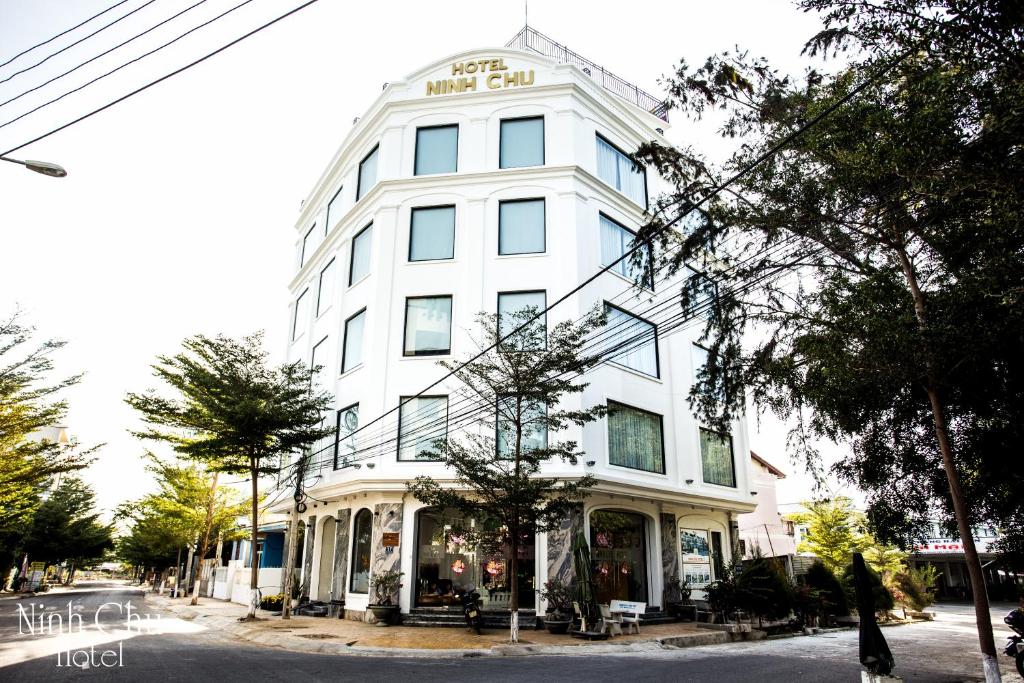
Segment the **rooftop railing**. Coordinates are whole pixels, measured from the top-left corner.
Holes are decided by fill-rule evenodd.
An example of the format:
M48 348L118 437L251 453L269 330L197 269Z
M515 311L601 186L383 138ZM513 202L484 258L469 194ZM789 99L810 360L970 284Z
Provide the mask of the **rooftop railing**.
M505 46L535 52L578 67L603 87L616 95L667 122L668 118L668 103L652 95L585 58L529 26L524 26Z

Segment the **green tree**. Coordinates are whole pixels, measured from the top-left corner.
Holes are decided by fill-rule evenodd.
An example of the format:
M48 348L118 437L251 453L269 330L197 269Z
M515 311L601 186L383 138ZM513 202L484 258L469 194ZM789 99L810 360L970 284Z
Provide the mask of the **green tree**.
M155 475L159 491L120 508L120 517L133 523L128 537L138 542L154 544L146 550L155 558L168 558L177 548L194 547L199 560L206 559L212 539L231 540L242 537L237 528L238 518L247 515L248 504L233 487L218 486L218 473L208 471L202 464L194 462L179 463L162 461L150 454L150 465L146 468ZM130 561L125 555L139 547L133 542L122 546L120 559ZM195 581L191 605L198 604L198 581Z
M808 445L813 435L851 443L853 455L838 465L839 475L869 491L869 519L885 540L908 540L939 506L958 530L965 547L986 671L997 670L984 582L971 533L972 524L985 519L1003 527L1024 516L1024 474L1009 457L1024 435L1024 370L1019 351L1024 333L1024 225L1022 209L1021 107L1024 41L1015 3L907 0L899 3L802 0L801 8L822 13L827 26L807 46L818 54L849 50L832 75L810 70L799 79L777 73L768 62L738 51L713 56L695 70L683 64L669 81L672 102L687 115L699 117L711 109L724 109L723 135L740 143L725 164L711 166L695 150L644 145L637 154L675 184L675 191L655 206L655 219L640 231L638 240L656 243L659 269L677 273L687 264L709 272L719 292L704 331L711 361L689 398L705 419L723 422L744 406L744 388L759 406L799 420L790 445L813 466L818 456ZM690 216L683 230L663 230L673 210L707 196L728 177L743 173ZM702 278L691 278L681 292L684 306L693 306L707 291Z
M99 514L95 509L95 495L92 488L74 476L64 476L57 486L45 495L43 501L34 513L22 546L32 560L53 564L66 560L73 565L66 579L67 584L72 581L75 569L83 564L101 559L105 551L113 548L113 526L101 523Z
M86 467L93 449L82 450L73 444L64 444L40 438L40 429L61 423L66 415L67 403L57 397L60 392L78 383L80 375L55 380L51 378L53 371L53 354L64 346L64 342L50 339L37 344L32 341L34 330L20 323L21 314L17 313L0 322L0 576L6 577L15 560L15 555L31 521L34 512L42 502L41 494L56 476Z
M806 502L802 504L806 510L789 515L796 524L806 525L808 531L797 547L798 552L814 554L832 573L841 573L850 562L854 552L863 552L872 545L872 540L866 530L864 517L853 508L850 498L839 497Z
M757 616L759 620L780 620L789 616L795 604L794 588L782 566L773 558L759 557L744 563L737 579L738 592L741 597L739 606Z
M161 396L154 391L127 395L127 403L140 412L148 428L135 434L141 438L168 443L182 457L203 462L209 471L249 475L251 483L251 545L255 553L259 524L259 477L278 471L283 460L334 432L323 424L323 416L330 404L331 397L312 386L314 371L298 362L270 368L262 343L262 333L236 340L221 336L211 338L201 335L185 339L183 351L173 356L159 356L153 373L173 391L172 397ZM252 596L248 618L255 619L259 564L253 561L251 573Z
M582 352L588 334L602 322L601 316L593 312L579 323L561 322L548 331L543 317L532 321L538 311L531 307L499 316L478 314L480 355L465 363L441 362L478 399L485 416L480 433L467 433L456 439L435 441L433 454L452 471L452 482L421 475L407 485L409 492L428 505L460 511L465 519L480 520L473 528L458 530L487 551L507 550L511 617L511 641L517 642L519 601L518 552L525 539L555 528L596 482L589 474L574 481L541 476L544 463L561 460L574 464L584 454L573 440L554 440L557 433L571 426L581 427L605 414L605 407L570 408L559 405L563 397L579 395L587 386L574 377L597 362Z

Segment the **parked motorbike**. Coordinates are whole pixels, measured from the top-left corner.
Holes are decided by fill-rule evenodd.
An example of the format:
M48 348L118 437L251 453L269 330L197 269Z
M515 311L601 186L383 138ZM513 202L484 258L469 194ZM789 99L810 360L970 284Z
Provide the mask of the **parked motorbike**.
M1004 654L1015 658L1016 667L1019 674L1024 678L1024 607L1011 612L1004 618L1004 622L1017 634L1009 636L1004 648Z
M462 604L464 616L468 627L476 631L478 635L482 634L482 619L480 609L481 598L479 593L475 590L471 590L462 595Z

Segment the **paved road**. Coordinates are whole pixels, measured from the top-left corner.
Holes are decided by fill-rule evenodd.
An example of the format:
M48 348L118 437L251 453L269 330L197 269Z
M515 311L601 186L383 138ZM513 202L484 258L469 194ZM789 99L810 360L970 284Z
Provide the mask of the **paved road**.
M624 681L631 683L651 681L819 681L832 683L860 681L855 631L758 643L747 643L617 656L493 658L443 660L316 655L249 646L168 615L162 615L144 603L143 593L113 585L98 585L82 590L45 595L26 600L0 599L0 681L209 681L391 681L442 682L463 681ZM968 607L943 608L938 623L889 628L885 632L897 659L899 672L907 682L938 683L968 680L977 663ZM52 624L53 635L39 632L40 615L43 625ZM72 633L67 633L68 613L85 617L71 619ZM126 617L131 620L132 632L124 631ZM62 626L50 614L61 614Z

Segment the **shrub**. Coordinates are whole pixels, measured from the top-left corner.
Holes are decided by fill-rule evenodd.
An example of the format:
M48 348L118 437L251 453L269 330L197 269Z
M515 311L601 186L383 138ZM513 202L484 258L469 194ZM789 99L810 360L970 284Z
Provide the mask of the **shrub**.
M273 611L277 611L282 609L285 596L283 593L269 595L263 596L260 602L260 608L264 610Z
M756 615L759 619L780 620L789 616L793 608L794 600L793 587L787 575L778 562L770 558L757 557L745 565L737 578L738 607Z
M557 619L559 617L564 618L572 614L572 603L573 593L571 587L564 582L558 579L550 579L544 583L543 588L537 591L541 598L547 601L547 612Z
M668 604L689 604L691 599L692 589L687 580L676 576L672 576L667 579L664 590L665 596L665 602Z
M392 600L402 586L401 579L404 573L396 570L388 570L375 575L371 578L370 583L374 590L374 594L375 600L374 605L383 606L390 606L393 604Z
M706 600L711 611L722 618L723 622L727 622L729 615L735 612L738 607L739 595L737 580L738 570L737 564L734 560L726 566L721 577L706 586Z
M934 565L925 565L917 569L907 569L895 575L895 583L902 594L906 604L916 611L921 611L935 602L935 588L938 577L938 572Z
M809 568L803 579L803 583L810 589L818 592L821 600L820 613L835 616L845 616L850 614L850 607L846 592L841 582L832 571L827 568L823 562L816 560Z

